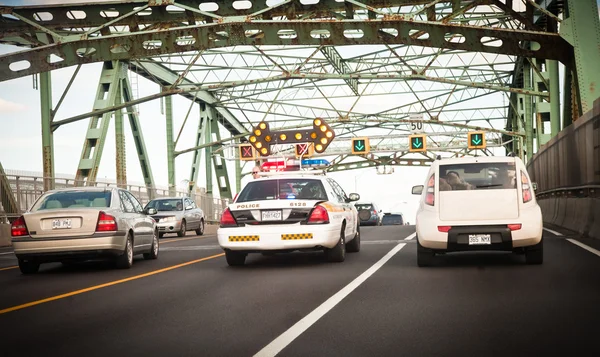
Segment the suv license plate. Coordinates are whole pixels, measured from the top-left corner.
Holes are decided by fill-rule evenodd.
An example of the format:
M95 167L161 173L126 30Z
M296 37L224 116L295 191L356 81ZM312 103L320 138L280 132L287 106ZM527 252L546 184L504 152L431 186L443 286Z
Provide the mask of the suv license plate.
M72 228L72 224L71 219L56 219L52 221L52 229L70 229Z
M473 235L469 235L469 245L482 245L491 244L491 235L489 234L475 234Z
M282 219L282 211L280 210L273 210L269 211L262 211L261 213L262 221L281 221Z

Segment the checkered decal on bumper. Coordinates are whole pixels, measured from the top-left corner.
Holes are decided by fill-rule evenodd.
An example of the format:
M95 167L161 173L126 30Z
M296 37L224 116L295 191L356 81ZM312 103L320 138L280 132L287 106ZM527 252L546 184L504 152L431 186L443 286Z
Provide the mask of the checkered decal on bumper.
M229 236L229 241L232 242L238 242L255 241L259 241L259 236L257 235L248 235L246 236Z
M304 233L302 234L282 234L281 237L282 240L294 240L311 239L313 238L313 234L311 233Z

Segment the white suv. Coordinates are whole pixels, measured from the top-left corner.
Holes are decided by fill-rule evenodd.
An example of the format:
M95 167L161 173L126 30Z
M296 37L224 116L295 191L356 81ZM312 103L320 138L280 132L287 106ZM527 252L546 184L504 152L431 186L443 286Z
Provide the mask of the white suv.
M542 215L534 194L534 188L523 162L518 157L472 157L468 158L438 159L432 164L424 185L412 187L412 193L422 195L416 217L417 245L417 256L418 266L431 266L436 253L479 250L497 250L524 253L528 264L543 264Z

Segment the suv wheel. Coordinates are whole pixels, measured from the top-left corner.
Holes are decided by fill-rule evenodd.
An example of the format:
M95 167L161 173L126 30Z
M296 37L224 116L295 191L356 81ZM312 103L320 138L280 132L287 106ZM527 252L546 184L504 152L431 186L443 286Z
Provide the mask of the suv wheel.
M526 263L529 264L542 264L543 262L543 237L542 240L537 244L533 246L525 248L525 255Z
M435 254L431 249L430 249L423 247L420 243L417 236L416 238L415 236L417 243L417 264L419 267L423 267L432 266Z

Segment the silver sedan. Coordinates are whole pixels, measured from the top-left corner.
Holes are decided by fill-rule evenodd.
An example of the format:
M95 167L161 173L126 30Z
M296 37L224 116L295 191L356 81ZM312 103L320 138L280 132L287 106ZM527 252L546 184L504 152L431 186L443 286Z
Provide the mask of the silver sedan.
M144 207L145 213L152 209L158 211L152 213L152 217L156 220L160 238L167 233L176 233L180 237L185 236L186 232L192 230L198 235L204 235L205 221L203 212L190 198L184 197L166 197L152 200Z
M144 213L139 201L128 191L116 188L82 187L48 191L36 201L30 211L24 214L11 225L12 244L22 273L29 274L37 272L41 263L60 261L66 263L74 261L101 258L113 259L119 268L131 268L133 261L133 255L143 254L145 259L157 259L159 250L158 233L155 221Z

